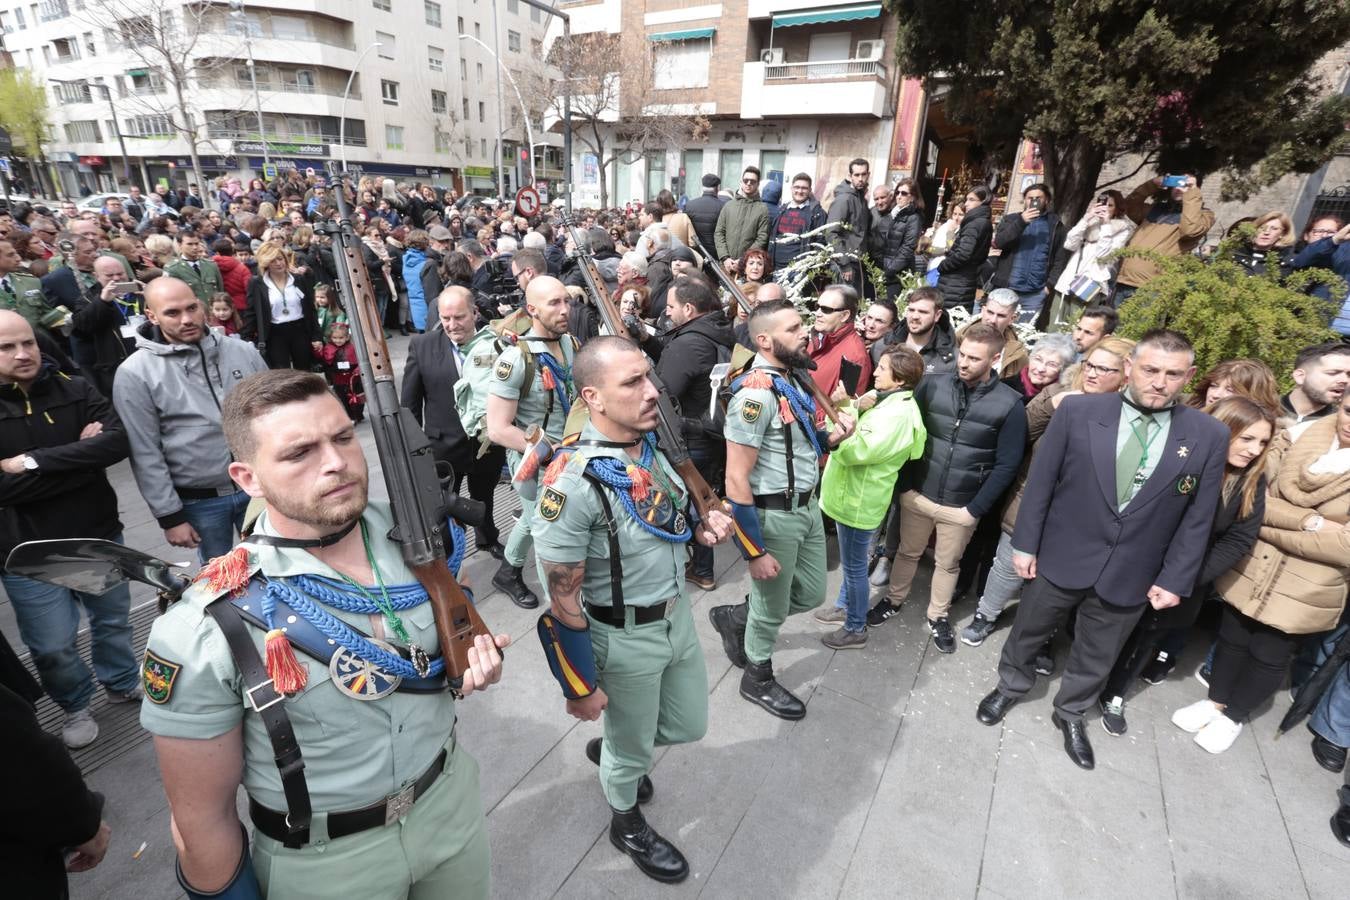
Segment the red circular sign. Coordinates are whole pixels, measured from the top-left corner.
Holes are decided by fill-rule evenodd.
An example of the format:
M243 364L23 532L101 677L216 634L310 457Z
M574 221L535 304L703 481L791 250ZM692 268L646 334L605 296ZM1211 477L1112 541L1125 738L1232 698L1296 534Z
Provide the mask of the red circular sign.
M539 193L532 186L521 187L516 196L516 209L519 214L528 217L535 215L539 211L540 205Z

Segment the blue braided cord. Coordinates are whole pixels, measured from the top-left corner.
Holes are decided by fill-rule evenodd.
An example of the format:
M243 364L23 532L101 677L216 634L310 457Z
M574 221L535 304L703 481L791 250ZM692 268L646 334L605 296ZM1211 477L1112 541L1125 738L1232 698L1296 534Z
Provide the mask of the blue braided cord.
M451 546L447 561L448 568L457 579L466 550L466 536L463 528L454 518L448 518L447 522L451 540Z
M549 352L539 352L534 355L539 363L550 371L554 378L554 392L562 409L564 416L570 415L571 400L568 394L567 386L571 383L571 378L557 360Z
M824 452L814 425L818 408L814 399L807 393L802 391L781 375L775 372L770 372L776 394L787 399L790 409L800 425L802 430L818 457L824 456ZM732 388L733 392L738 391L746 378L751 374L752 370L733 382Z
M409 679L422 678L409 661L372 643L349 626L313 603L309 598L282 579L270 579L261 600L265 620L272 629L276 602L281 600L327 637L358 657L374 665L386 673ZM445 671L444 657L432 660L427 677L437 677ZM370 601L360 597L359 603L368 607L372 613L380 610ZM349 595L343 595L343 601L357 601ZM296 580L313 581L298 575ZM328 598L319 595L326 603ZM332 604L342 610L342 605Z
M692 533L687 522L682 532L672 533L649 523L639 515L630 491L633 485L632 479L627 476L625 462L611 457L595 457L587 461L588 467L598 479L615 490L626 510L639 526L654 536L671 543L685 543L691 539ZM649 432L644 438L639 465L650 470L655 462L654 439ZM672 506L676 498L671 497Z

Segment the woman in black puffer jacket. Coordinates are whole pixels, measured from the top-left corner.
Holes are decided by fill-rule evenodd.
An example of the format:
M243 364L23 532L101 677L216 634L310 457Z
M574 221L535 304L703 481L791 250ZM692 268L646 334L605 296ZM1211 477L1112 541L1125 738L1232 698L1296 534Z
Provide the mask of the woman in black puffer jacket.
M894 301L900 290L900 275L915 270L915 256L917 244L924 227L922 223L924 205L915 180L906 177L895 185L895 205L892 213L884 217L873 211L878 220L873 230L873 260L880 265L885 275L887 287L887 298Z
M939 279L937 286L942 293L945 309L961 306L972 312L981 266L988 257L993 233L990 204L992 192L983 185L977 185L967 193L965 203L966 213L952 245L938 267Z

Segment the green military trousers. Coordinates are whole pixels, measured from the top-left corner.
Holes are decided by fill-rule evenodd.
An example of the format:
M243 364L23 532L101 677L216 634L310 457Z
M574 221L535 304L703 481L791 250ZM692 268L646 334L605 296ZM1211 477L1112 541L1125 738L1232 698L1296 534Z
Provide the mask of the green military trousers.
M252 850L255 871L265 896L278 900L330 900L339 896L366 900L443 900L486 900L490 893L490 865L489 846L479 787L479 768L474 758L454 742L450 746L443 774L399 822L327 841L325 816L317 814L311 827L312 843L297 849L287 849L273 839L255 832Z
M699 740L706 733L708 713L708 682L703 654L695 630L688 598L679 597L665 619L642 625L633 625L633 606L626 609L626 626L620 629L592 619L590 630L599 684L609 700L604 716L604 733L599 777L607 800L613 809L628 810L636 806L637 784L650 770L655 747Z
M747 659L759 665L770 660L779 631L788 616L813 609L824 600L826 585L826 554L823 524L817 501L813 498L808 504L793 510L757 509L765 548L780 564L780 573L773 579L751 581L744 649Z

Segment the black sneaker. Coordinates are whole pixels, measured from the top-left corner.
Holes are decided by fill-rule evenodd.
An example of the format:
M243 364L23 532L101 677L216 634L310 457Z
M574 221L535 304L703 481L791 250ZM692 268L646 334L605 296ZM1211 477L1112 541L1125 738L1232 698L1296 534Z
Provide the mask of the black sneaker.
M878 627L890 618L898 614L903 606L893 604L884 599L877 602L868 612L866 616L866 624L870 627Z
M1045 676L1053 675L1055 668L1053 640L1047 641L1043 647L1037 652L1034 663L1034 670L1038 675Z
M933 637L933 643L940 652L947 654L953 653L956 649L956 639L948 619L944 617L934 620L927 620L928 628Z
M1140 673L1140 678L1147 683L1153 685L1161 683L1176 666L1176 662L1167 651L1159 651L1144 667Z
M994 621L977 612L970 623L962 631L960 636L963 643L973 647L980 646L993 631L995 627Z
M1127 731L1127 724L1124 713L1125 703L1122 697L1116 696L1109 698L1103 697L1099 699L1099 706L1102 714L1101 721L1104 731L1113 736L1121 736Z

